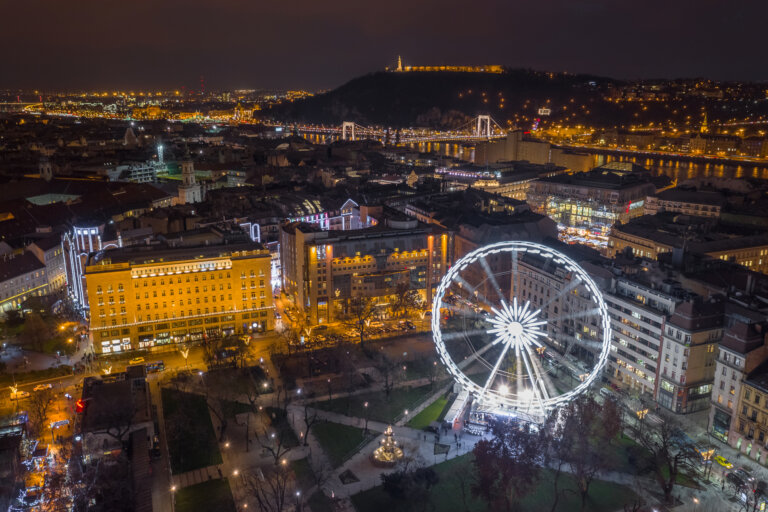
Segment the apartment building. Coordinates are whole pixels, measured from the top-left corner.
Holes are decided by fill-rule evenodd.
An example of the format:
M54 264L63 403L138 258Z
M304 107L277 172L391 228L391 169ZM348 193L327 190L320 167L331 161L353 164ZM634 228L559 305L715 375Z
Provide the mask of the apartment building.
M676 413L689 413L708 409L713 386L717 348L723 334L724 301L722 297L714 297L707 299L696 297L678 304L666 323L661 341L660 360L661 369L657 399L659 405Z
M94 253L89 256L85 272L86 287L90 306L90 329L94 350L98 353L110 353L141 349L161 349L166 345L215 337L268 331L274 327L274 310L271 282L271 258L268 250L256 242L224 245L174 248L168 247L134 247Z
M325 323L341 318L353 297L371 297L382 303L393 294L398 282L409 281L411 288L419 291L425 303L431 303L434 291L447 267L450 253L449 234L439 226L423 224L389 209L375 226L363 229L326 231L308 223L290 223L281 227L280 240L281 252L282 286L285 293L291 297L295 305L304 311L310 324Z

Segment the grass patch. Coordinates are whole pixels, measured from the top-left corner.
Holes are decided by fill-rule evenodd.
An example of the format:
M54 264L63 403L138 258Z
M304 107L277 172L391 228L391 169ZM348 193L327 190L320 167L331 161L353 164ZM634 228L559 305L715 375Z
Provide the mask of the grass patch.
M173 474L177 474L222 463L222 458L218 446L217 438L211 421L207 403L204 397L196 394L183 392L168 388L162 388L162 395L163 410L166 428L166 435Z
M431 509L443 511L455 511L484 512L488 510L486 503L472 496L469 488L475 471L472 461L472 455L470 454L433 466L439 477L439 483L430 491ZM591 512L613 512L636 499L635 493L628 488L620 485L601 481L593 481L585 509ZM358 512L389 512L402 509L402 503L390 497L380 485L372 489L359 493L351 497L353 504ZM538 512L542 510L549 510L553 502L552 487L553 471L542 471L542 477L537 487L521 501L521 511L526 512ZM566 492L561 496L556 511L561 512L569 512L581 509L580 496L571 492ZM576 489L576 485L571 475L562 474L559 481L559 489ZM464 483L465 494L462 493L462 479Z
M318 402L313 405L319 409L355 417L365 417L366 412L364 404L368 402L368 413L370 419L388 423L392 423L403 414L406 409L413 409L439 388L439 384L437 382L434 387L428 385L417 387L395 388L390 392L389 401L383 392L379 391Z
M318 489L311 495L307 502L312 512L333 512L335 509L332 500L323 493L322 490Z
M175 512L235 512L236 510L228 479L217 479L211 480L180 489L176 494L175 501Z
M423 429L428 426L433 422L442 420L446 414L451 405L454 400L450 400L445 396L441 396L415 416L407 423L408 426L415 429Z
M679 485L696 489L700 489L702 488L699 484L696 479L685 473L679 472L676 476L675 482ZM668 467L664 466L661 471L662 474L665 479L669 479L669 471Z
M334 468L340 466L344 462L360 448L363 443L370 441L374 437L371 435L364 435L364 430L359 428L330 422L319 422L313 426L311 431L320 444Z
M290 462L290 466L295 476L298 489L308 489L315 485L316 481L314 472L307 457Z
M238 414L252 412L251 406L248 404L236 401L223 400L221 403L222 411L225 417L230 419L234 418Z
M613 446L616 448L610 452L612 459L607 462L609 470L614 471L631 474L638 474L637 464L633 460L632 452L640 449L640 447L634 440L627 436L620 434L613 440Z

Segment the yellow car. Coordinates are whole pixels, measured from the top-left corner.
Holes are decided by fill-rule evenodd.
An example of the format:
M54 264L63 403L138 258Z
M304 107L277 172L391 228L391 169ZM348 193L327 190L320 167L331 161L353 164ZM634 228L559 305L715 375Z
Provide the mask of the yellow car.
M729 469L733 468L733 464L728 461L725 457L721 456L717 456L713 458L715 462L724 467Z

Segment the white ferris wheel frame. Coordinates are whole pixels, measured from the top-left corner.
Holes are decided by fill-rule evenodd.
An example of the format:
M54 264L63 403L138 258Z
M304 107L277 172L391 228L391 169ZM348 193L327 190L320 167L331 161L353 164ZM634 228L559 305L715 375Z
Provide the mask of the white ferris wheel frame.
M505 241L488 245L477 249L460 258L449 270L442 279L435 294L432 307L432 332L434 344L443 363L456 382L486 409L507 413L534 408L541 414L567 403L583 393L590 387L606 365L610 350L611 328L610 319L602 293L594 281L575 261L556 250L538 243L526 241ZM583 377L582 382L572 389L562 394L532 403L533 399L525 400L506 395L496 390L481 386L465 375L447 351L444 343L440 326L441 311L445 292L457 276L470 265L487 256L503 252L526 254L536 254L549 259L575 274L590 293L591 299L595 304L602 328L602 346L597 364Z

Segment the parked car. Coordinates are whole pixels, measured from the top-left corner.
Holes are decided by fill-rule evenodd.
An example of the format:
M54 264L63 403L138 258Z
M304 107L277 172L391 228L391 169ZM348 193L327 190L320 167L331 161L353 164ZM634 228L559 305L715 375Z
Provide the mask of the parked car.
M145 362L145 360L144 358L139 356L140 357L135 357L130 360L129 363L131 365L136 365L141 364Z
M742 480L747 483L751 484L755 482L755 478L751 472L742 467L734 469L731 473L736 475Z
M11 392L10 399L13 401L17 400L21 400L29 397L30 396L30 392L28 391L20 390L15 392Z
M714 456L714 461L720 465L724 467L729 469L733 468L733 464L729 462L726 458L720 455L719 455L715 457Z
M42 391L48 389L52 389L52 385L51 383L48 383L44 384L40 384L34 387L33 391L37 392Z

